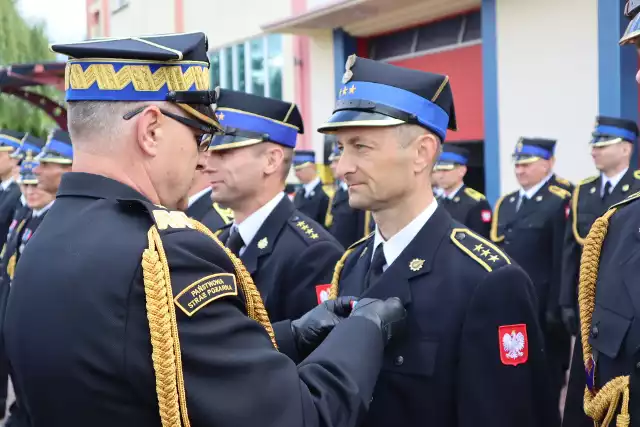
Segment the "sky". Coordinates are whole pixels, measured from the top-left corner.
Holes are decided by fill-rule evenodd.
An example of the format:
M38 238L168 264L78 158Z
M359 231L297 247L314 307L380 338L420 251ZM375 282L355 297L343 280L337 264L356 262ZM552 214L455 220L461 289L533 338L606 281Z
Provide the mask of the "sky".
M71 42L84 40L86 36L86 0L18 0L18 6L23 17L31 22L42 21L46 23L47 32L51 43Z

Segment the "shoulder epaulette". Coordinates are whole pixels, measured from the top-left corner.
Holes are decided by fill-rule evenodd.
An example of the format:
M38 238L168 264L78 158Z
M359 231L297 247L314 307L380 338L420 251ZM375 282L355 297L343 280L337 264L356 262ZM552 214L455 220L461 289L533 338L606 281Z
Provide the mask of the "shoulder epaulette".
M554 185L550 185L548 188L551 193L563 199L564 199L571 196L570 192L564 189Z
M585 179L579 182L578 185L583 185L594 181L598 179L598 177L597 175Z
M450 237L452 242L466 254L478 263L485 269L490 272L503 266L511 264L510 259L498 248L493 244L470 230L465 228L456 228L452 230Z
M486 199L486 197L481 193L471 188L467 187L464 189L464 193L476 201L481 201Z
M556 176L555 179L557 182L563 185L567 186L571 186L572 184L569 180Z
M639 199L640 197L640 191L638 191L628 196L628 197L621 201L617 203L612 205L609 209L618 208L626 205L630 203L635 200Z
M216 202L214 202L212 206L213 208L219 215L225 224L229 224L233 222L234 218L234 214L232 209L228 208L223 208Z
M312 242L318 240L321 236L317 228L321 226L312 225L307 221L297 216L295 216L289 220L289 223L292 227L295 230L302 236L304 240L308 242Z
M636 179L640 180L640 170L635 170L633 174L635 179Z
M170 229L181 229L194 228L192 221L183 211L173 211L161 205L158 205L136 199L122 199L118 202L129 204L129 205L134 204L143 208L151 217L159 231Z

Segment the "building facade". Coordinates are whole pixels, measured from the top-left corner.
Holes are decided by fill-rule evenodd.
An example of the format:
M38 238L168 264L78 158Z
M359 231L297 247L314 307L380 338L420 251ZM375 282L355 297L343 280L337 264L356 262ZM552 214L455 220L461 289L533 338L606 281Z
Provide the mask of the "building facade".
M448 135L447 142L463 144L472 151L471 185L486 193L492 203L500 194L517 188L510 155L520 136L558 138L556 172L565 178L576 181L595 173L588 147L595 116L601 114L638 119L638 89L634 77L639 60L633 48L619 48L617 41L627 25L622 10L624 1L572 0L398 0L237 0L233 2L181 0L87 0L88 36L119 36L178 31L205 31L209 36L213 84L297 102L305 120L306 131L298 146L315 149L319 160L324 156L324 137L314 131L331 113L348 55L355 54L407 67L449 75L454 94L459 130Z

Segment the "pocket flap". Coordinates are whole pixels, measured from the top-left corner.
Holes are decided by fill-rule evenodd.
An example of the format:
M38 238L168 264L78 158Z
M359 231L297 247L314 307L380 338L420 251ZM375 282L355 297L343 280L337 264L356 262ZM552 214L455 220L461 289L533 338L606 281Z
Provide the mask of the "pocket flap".
M617 313L596 304L592 320L592 325L589 338L591 345L599 352L613 359L617 357L622 346L622 343L631 324L631 320Z

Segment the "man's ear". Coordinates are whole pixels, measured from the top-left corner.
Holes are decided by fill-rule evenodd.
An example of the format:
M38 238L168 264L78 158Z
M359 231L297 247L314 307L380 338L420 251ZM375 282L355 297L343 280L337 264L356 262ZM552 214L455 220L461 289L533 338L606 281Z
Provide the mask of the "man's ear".
M430 133L424 133L416 138L415 144L417 152L416 160L414 162L414 172L420 173L427 169L431 170L439 155L440 143L438 138L434 135Z
M275 173L279 171L282 164L284 160L284 150L280 147L275 144L271 144L264 153L266 162L265 161L264 174L266 175L270 175Z
M136 123L136 130L138 145L143 152L149 156L154 157L157 155L158 141L162 136L162 130L160 125L164 117L157 106L152 105L146 108L138 115Z

